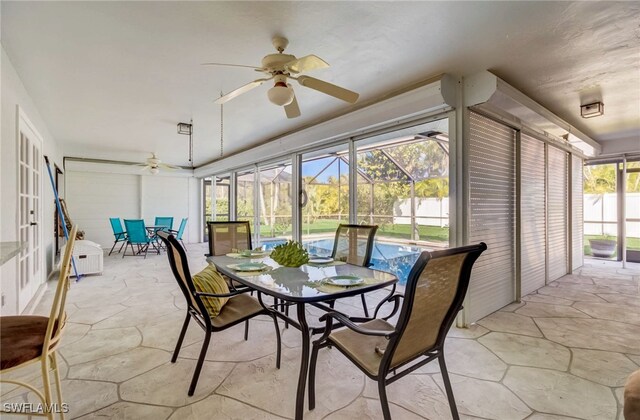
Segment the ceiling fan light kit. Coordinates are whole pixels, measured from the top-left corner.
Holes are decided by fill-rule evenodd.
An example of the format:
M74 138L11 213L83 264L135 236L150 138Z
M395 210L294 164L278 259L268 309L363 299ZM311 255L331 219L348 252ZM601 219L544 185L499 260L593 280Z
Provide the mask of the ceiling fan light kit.
M298 58L290 54L283 54L288 44L288 39L279 36L273 38L272 42L278 53L265 55L261 62L262 67L255 67L243 65L216 63L204 63L204 65L224 66L252 68L256 71L266 73L269 77L255 80L236 89L219 98L214 102L221 105L232 99L261 85L266 81L275 80L274 86L268 90L267 97L273 104L284 107L287 118L294 118L300 116L300 111L292 86L287 83L287 79L297 80L300 85L328 95L352 104L358 100L359 94L349 90L315 78L300 74L308 71L330 67L325 61L313 54Z
M286 85L286 77L278 76L275 83L274 87L270 88L267 93L269 100L274 104L280 106L285 106L291 104L294 98L294 94L293 90L290 85Z

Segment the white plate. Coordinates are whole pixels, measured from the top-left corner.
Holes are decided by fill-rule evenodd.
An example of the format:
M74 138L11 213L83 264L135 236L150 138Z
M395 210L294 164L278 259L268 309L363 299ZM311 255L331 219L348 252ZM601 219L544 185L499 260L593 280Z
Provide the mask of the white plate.
M326 277L325 282L332 285L341 286L353 286L362 284L365 280L357 276L343 275L328 277Z
M325 264L330 263L334 261L334 259L330 257L313 257L309 259L309 263L314 264Z
M268 267L268 265L260 263L242 263L238 264L231 264L227 266L227 267L237 271L244 272L261 271Z

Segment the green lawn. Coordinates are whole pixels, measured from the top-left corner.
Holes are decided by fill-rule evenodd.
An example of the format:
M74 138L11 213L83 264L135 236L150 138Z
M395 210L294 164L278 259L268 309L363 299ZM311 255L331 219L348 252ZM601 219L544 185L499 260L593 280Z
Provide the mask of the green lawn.
M303 235L307 235L327 233L334 233L340 223L348 223L347 219L341 222L337 219L322 219L310 224L303 224L302 231ZM396 238L408 240L410 237L411 226L404 224L385 224L380 226L377 232L378 237ZM449 243L449 229L435 226L418 226L420 240ZM261 237L272 237L272 232L271 227L262 225L261 228ZM292 234L290 227L284 234L281 229L275 232L275 236L283 236Z

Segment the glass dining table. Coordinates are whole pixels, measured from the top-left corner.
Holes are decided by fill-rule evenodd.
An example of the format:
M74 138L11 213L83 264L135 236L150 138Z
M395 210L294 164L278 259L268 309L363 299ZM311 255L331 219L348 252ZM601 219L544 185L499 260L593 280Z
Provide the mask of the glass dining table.
M310 328L307 321L306 306L311 305L325 311L333 310L329 303L341 298L356 296L395 284L398 280L393 274L373 269L340 262L313 265L307 264L300 267L287 267L281 266L269 257L257 258L244 258L238 253L233 256L207 256L208 263L215 265L217 270L234 280L259 292L258 299L263 307L275 307L264 302L261 294L271 296L275 303L284 302L276 305L276 315L299 330L302 336L302 350L295 409L295 419L303 419L305 391L309 365L310 350L312 334L323 333L323 327ZM244 263L263 263L264 269L257 271L239 271L246 268L238 265ZM296 318L288 316L288 312L277 311L284 305L296 307ZM351 284L346 286L339 284Z

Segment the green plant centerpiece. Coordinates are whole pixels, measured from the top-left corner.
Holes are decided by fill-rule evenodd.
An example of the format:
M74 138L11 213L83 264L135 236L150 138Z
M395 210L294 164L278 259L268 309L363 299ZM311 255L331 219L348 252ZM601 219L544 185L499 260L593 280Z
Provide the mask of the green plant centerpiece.
M278 245L274 248L271 254L271 258L280 265L288 267L299 267L309 262L309 253L303 248L302 244L296 241L289 240L286 243Z

